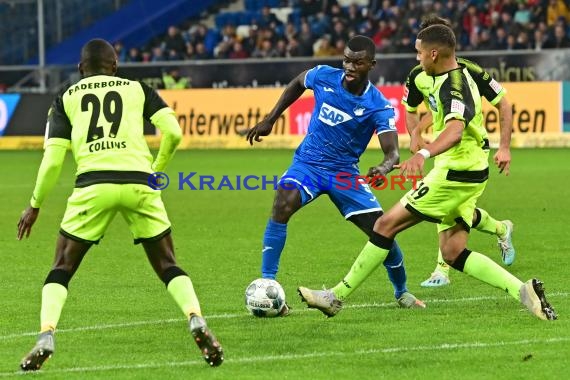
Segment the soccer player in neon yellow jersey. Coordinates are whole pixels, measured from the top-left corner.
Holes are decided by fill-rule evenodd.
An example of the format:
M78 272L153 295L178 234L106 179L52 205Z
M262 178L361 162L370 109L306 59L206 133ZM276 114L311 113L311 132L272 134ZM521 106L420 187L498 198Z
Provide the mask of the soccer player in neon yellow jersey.
M510 145L512 130L512 109L505 95L507 91L482 68L475 63L463 58L457 57L458 63L469 71L481 96L485 97L499 112L500 137L499 148L494 156L494 160L502 173L508 176L511 158ZM426 114L420 122L417 111L417 107L428 98L430 94L424 94L429 87L430 78L419 64L412 69L406 80L406 95L402 101L406 108L406 125L411 138L410 145L411 152L415 154L424 145L421 136L422 131L433 123L433 119L431 113ZM479 231L497 236L499 248L504 265L512 265L516 252L512 243L513 223L509 220L496 220L484 209L477 207L473 215L472 228ZM438 287L450 284L449 274L450 268L445 262L439 250L436 267L430 277L420 284L424 287ZM420 29L437 24L452 27L448 21L436 15L428 15L423 19Z
M40 334L35 345L19 365L23 371L38 370L54 351L54 333L68 293L68 285L85 255L93 244L98 244L109 224L118 211L124 217L133 235L135 244L142 245L153 268L175 301L187 317L190 331L204 358L212 366L219 366L223 360L223 349L205 323L190 277L176 264L169 220L159 192L150 186L156 178L150 173L163 171L171 159L181 139L181 131L174 113L153 89L139 82L116 77L117 59L113 46L101 39L94 39L83 45L79 67L82 79L68 88L57 97L49 110L44 153L30 203L19 220L17 238L28 237L37 218L43 201L55 184L59 176L67 149L71 147L77 167L75 187L68 201L56 247L54 264L45 281L42 292ZM160 148L154 161L143 135L143 120L148 120L158 128L163 134Z
M487 135L483 123L480 94L469 71L458 64L455 54L456 41L453 31L445 25L433 25L419 31L416 42L417 58L423 69L432 78L427 99L433 117L435 140L398 166L403 175L423 174L424 162L431 157L436 157L433 168L414 189L405 194L400 201L376 221L373 234L348 273L336 286L327 290L312 290L302 286L298 290L301 298L310 307L318 309L328 316L334 316L341 310L344 300L351 295L382 262L390 249L397 234L423 221L437 223L440 246L443 258L451 267L490 285L507 291L509 295L526 306L531 313L543 320L556 320L556 314L546 299L541 282L535 278L524 283L483 254L467 249L467 242L477 199L484 191L488 176L488 151L484 146Z

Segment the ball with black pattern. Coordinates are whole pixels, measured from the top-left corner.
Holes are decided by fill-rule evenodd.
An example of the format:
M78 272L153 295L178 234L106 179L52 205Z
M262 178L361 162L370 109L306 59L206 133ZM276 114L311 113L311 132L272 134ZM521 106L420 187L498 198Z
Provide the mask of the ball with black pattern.
M280 313L285 305L285 294L283 288L276 280L259 278L251 282L246 289L245 294L245 303L246 307L251 314L257 317L277 317Z

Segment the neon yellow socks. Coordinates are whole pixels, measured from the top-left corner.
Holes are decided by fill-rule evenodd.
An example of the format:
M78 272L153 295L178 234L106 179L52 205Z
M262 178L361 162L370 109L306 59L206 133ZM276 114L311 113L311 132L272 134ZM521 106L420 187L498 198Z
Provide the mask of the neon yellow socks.
M68 292L66 287L58 283L49 283L44 285L42 292L42 299L40 317L41 327L39 332L43 332L55 329L60 318L61 313L67 297Z
M523 283L523 282L504 269L499 265L489 258L477 252L472 251L466 261L463 270L463 272L473 277L497 288L505 290L507 293L518 301L520 300L519 290Z
M188 318L191 314L195 314L201 317L201 309L191 281L189 277L185 275L181 275L174 278L168 283L167 290L180 308Z
M336 285L332 290L336 297L342 300L347 297L362 284L369 275L384 261L388 254L389 250L381 248L368 241L367 243L353 264L350 270L343 280Z
M433 271L438 272L439 272L445 276L445 277L449 277L450 266L445 262L442 256L441 250L439 248L438 253L437 264L435 270Z
M498 221L490 216L488 212L480 208L475 209L480 213L480 219L479 223L475 226L473 228L479 231L490 234L496 235L503 238L506 233L506 226L500 221Z

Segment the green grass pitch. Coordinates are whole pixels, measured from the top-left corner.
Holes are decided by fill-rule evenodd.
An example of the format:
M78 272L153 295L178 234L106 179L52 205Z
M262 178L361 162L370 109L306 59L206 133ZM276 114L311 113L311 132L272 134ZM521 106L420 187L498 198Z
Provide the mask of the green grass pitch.
M280 319L257 319L247 313L243 301L245 286L259 275L261 240L273 199L273 190L178 191L173 183L162 194L173 225L173 236L180 266L190 274L209 324L223 345L227 356L221 368L209 368L191 339L184 318L148 264L141 247L133 245L125 222L118 215L100 245L92 248L72 282L56 336L56 352L38 375L38 379L267 379L549 379L570 377L570 309L568 271L570 260L570 179L568 150L514 150L510 177L500 176L494 166L487 190L478 204L500 219L508 218L514 220L517 258L510 271L524 281L535 276L543 280L551 302L560 316L558 321L546 322L536 319L505 293L454 271L450 287L430 290L419 286L435 266L437 243L435 226L424 223L397 237L405 255L409 289L429 305L425 310L398 310L384 268L380 267L346 303L346 308L335 318L327 319L317 311L306 309L295 292L299 285L312 287L333 286L346 273L367 238L343 218L326 197L322 197L293 216L279 274L293 315ZM74 167L69 156L58 184L45 203L29 240L16 241L16 223L30 197L42 153L36 151L0 152L2 188L0 292L0 379L18 375L18 362L34 343L39 323L41 287L52 262L55 241L67 197L72 192ZM174 182L179 171L210 175L280 175L290 163L293 151L250 149L239 151L179 151L168 170ZM495 237L473 231L469 248L485 253L500 263ZM400 190L376 192L382 205L388 209L404 192ZM362 157L361 171L381 160L381 152L371 149Z

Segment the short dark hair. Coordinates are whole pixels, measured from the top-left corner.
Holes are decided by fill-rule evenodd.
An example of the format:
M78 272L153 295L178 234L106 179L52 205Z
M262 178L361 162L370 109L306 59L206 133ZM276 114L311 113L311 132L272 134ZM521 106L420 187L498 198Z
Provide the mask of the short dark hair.
M431 44L440 45L448 48L454 50L456 46L456 39L454 33L451 28L447 26L439 24L434 24L420 31L417 36L417 39L421 40L423 44Z
M452 28L452 26L451 22L447 19L440 17L436 14L429 14L422 18L422 21L420 25L420 30L422 30L430 26L435 25L444 25L450 28Z
M366 51L367 55L370 59L374 59L375 55L376 48L374 42L368 37L361 35L356 35L349 40L347 46L349 49L355 52L362 51Z
M112 45L106 40L97 38L91 40L84 45L81 51L81 62L93 71L99 71L107 68L115 62L117 58L116 53Z

